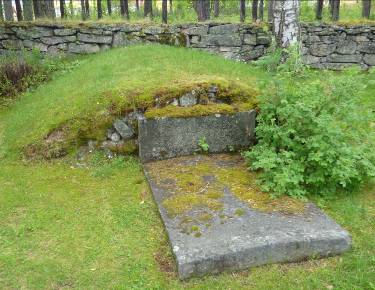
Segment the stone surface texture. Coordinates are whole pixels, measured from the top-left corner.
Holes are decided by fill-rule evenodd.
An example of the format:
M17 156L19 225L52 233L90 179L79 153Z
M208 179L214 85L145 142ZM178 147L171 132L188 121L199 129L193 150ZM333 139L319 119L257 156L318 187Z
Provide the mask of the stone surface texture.
M210 23L169 25L123 24L92 24L83 26L69 27L59 24L32 24L28 26L16 23L0 23L0 54L5 53L9 50L38 49L42 52L54 55L63 53L80 54L95 53L112 47L127 46L139 43L157 43L194 48L221 55L226 58L239 61L249 62L263 56L271 43L271 38L270 34L258 26L250 24ZM374 66L375 48L375 24L357 25L342 25L301 23L301 34L303 57L305 63L316 68L322 68L339 69L350 65L357 64L364 68Z
M200 222L191 227L194 231L188 234L182 227L198 220L196 217L202 212L202 208L197 207L182 215L171 217L164 205L164 201L173 195L173 183L179 180L170 179L158 181L156 172L172 169L160 163L166 161L156 161L144 165L144 170L149 183L167 232L175 258L180 279L227 271L239 270L260 265L281 262L294 262L312 258L329 256L339 254L351 248L351 235L310 202L306 204L303 212L296 214L285 214L277 211L263 212L252 208L239 199L229 190L230 184L223 189L223 196L219 199L223 204L223 208L219 211L209 211L211 216L210 221ZM201 156L197 155L182 159L180 158L170 159L175 164L184 161L186 165L195 163ZM214 154L211 158L215 161L217 166L237 166L229 161L223 162ZM203 176L206 180L215 179L215 172L209 172ZM191 169L193 174L197 179L202 177L196 174L195 170ZM193 234L199 227L199 235ZM167 186L168 182L171 187Z
M254 136L255 120L256 114L254 110L246 112L240 112L228 115L217 114L205 116L182 118L171 118L139 119L138 124L139 155L143 162L193 154L199 150L198 144L200 139L205 138L206 142L209 146L209 152L213 153L226 152L231 148L235 149L248 148L254 141Z
M212 53L224 55L224 57L240 61L250 61L258 58L263 55L271 43L271 37L260 27L254 25L219 23L168 25L126 24L100 24L78 25L74 27L66 27L61 24L38 24L0 23L0 54L10 50L16 50L36 48L43 52L55 55L63 53L80 54L95 53L113 47L126 46L139 43L157 43L201 49Z
M375 54L375 24L361 25L343 25L321 24L302 24L301 29L303 58L304 62L316 68L329 69L341 69L353 65L359 65L365 69L374 66Z

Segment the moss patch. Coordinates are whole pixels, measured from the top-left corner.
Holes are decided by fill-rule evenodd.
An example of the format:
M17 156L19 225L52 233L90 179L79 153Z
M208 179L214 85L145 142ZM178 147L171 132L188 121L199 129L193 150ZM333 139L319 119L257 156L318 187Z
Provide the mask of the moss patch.
M208 105L197 105L189 107L182 107L170 105L163 108L154 108L147 110L145 114L146 118L174 117L183 117L204 116L213 114L217 113L226 114L232 114L235 112L235 108L233 106L225 104L210 104Z
M224 187L228 187L232 193L250 207L265 212L280 212L286 214L299 214L304 212L305 206L304 202L285 196L276 199L272 198L270 194L262 192L257 185L257 174L248 171L246 164L239 155L218 154L214 156L199 155L192 163L192 157L183 157L155 162L146 165L151 174L157 183L172 194L163 201L163 205L171 217L187 213L194 209L206 209L216 211L221 210L223 206L222 200ZM239 211L234 213L238 216L244 214Z

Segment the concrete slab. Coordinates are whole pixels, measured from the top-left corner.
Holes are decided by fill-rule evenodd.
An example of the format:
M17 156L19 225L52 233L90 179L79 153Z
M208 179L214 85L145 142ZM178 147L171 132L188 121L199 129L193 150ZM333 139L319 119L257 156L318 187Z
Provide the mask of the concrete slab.
M158 160L180 156L190 155L199 150L198 143L201 138L205 138L206 142L209 146L209 152L214 153L228 152L232 149L238 149L247 148L254 142L254 131L256 114L254 110L244 112L240 112L228 115L218 114L203 116L183 118L176 118L168 117L152 119L140 119L138 122L139 142L139 156L143 162Z
M274 200L257 189L254 174L246 172L246 166L240 156L220 154L210 156L196 155L148 163L144 165L144 170L168 234L177 265L179 275L181 279L229 270L237 270L269 263L298 261L313 257L323 257L339 254L349 249L351 245L351 238L347 232L311 203L304 203L285 197L280 200Z

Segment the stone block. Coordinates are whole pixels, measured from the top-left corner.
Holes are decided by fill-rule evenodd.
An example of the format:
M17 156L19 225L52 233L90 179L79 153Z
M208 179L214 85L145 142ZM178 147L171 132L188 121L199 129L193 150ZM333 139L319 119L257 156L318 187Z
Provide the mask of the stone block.
M242 42L240 37L239 34L227 34L223 35L213 34L207 34L209 35L204 35L202 36L200 45L205 46L241 46Z
M166 29L166 28L159 26L147 26L143 28L143 32L146 34L157 35L163 33Z
M254 47L252 50L246 51L241 52L240 56L241 60L246 62L250 61L255 60L264 55L264 48L262 47Z
M55 45L57 44L70 42L74 42L77 40L76 36L72 35L74 36L61 36L43 37L40 39L42 43L49 45Z
M190 27L182 31L186 34L191 35L196 35L200 36L208 34L208 25L200 25L196 26Z
M41 52L47 52L48 48L48 46L42 43L36 41L30 40L24 40L23 43L24 47L27 48L32 49L36 49L40 51Z
M360 43L358 46L358 50L362 52L364 52L370 54L375 54L375 43L369 42L363 42L365 43Z
M342 41L337 44L336 52L340 54L351 54L355 53L355 52L357 48L357 43L353 41L349 40L345 40L347 41Z
M53 31L55 36L68 36L75 35L77 31L76 29L62 28L64 29L54 29Z
M199 149L198 144L199 140L204 137L210 148L210 152L224 152L228 150L228 145L232 145L236 148L247 148L254 142L255 115L255 111L248 111L228 115L218 114L206 116L179 118L162 118L138 120L139 146L139 151L140 157L143 162L192 154Z
M197 96L195 92L194 90L194 92L190 92L184 95L179 98L179 102L180 106L185 107L187 107L192 106L197 104Z
M86 54L95 53L100 51L100 49L99 45L95 44L82 44L70 43L68 46L68 52L78 54Z
M243 44L248 45L256 45L257 43L257 35L255 34L244 34L243 37Z
M208 156L197 155L154 162L144 164L144 171L166 230L177 265L178 275L180 279L219 273L225 271L235 271L266 264L303 261L310 258L315 259L340 254L351 248L351 236L333 220L311 203L305 203L299 213L286 213L279 210L275 207L268 211L262 210L252 203L238 197L234 191L239 185L229 177L223 184L217 185L221 180L221 172L236 170L245 171L246 167L236 155L215 154ZM198 184L203 185L195 195L202 196L207 199L207 190L216 195L216 199L207 201L217 205L217 207L208 207L203 202L197 205L190 201L189 194L178 190L179 184L183 184L186 175L194 188ZM174 198L184 194L188 195L183 204L187 210L180 214L171 215L169 202Z
M22 40L16 39L6 39L1 41L2 46L4 49L13 50L19 50L23 48L23 44Z
M111 44L112 42L112 36L97 35L93 34L88 34L78 33L78 40L81 42L89 43L104 44Z
M122 24L120 28L120 31L128 33L133 32L137 32L141 31L142 27L141 25L137 24Z
M314 44L310 46L310 54L316 56L326 56L334 52L336 47L336 45L334 44L326 44L320 43L322 44Z
M364 63L366 63L366 64L371 66L375 66L375 54L365 54L363 58Z
M328 62L341 63L357 63L361 62L362 56L358 54L351 54L347 55L339 54L332 54L327 56L327 60Z
M134 136L134 132L132 129L124 120L119 119L115 121L113 125L116 130L122 138L126 140L130 139Z
M320 57L318 57L310 55L303 55L302 58L303 63L307 64L308 65L318 63L320 62Z
M260 45L269 45L271 42L271 37L267 35L263 34L258 34L257 39L257 44Z
M238 32L239 30L239 25L237 24L222 24L224 25L219 25L210 27L209 30L209 34L220 34L218 35L227 34L233 34Z

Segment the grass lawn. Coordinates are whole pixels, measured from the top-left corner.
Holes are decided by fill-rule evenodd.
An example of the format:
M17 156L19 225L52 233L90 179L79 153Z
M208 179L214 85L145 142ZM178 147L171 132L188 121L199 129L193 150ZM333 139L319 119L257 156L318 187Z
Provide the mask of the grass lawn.
M319 206L353 235L353 250L341 256L293 264L271 265L234 273L226 273L180 282L177 277L173 259L161 221L138 162L135 158L117 158L111 162L106 162L98 155L84 167L74 166L74 155L56 161L24 162L19 159L21 146L42 138L52 129L70 120L80 126L80 115L89 116L94 120L112 104L126 104L133 95L139 101L149 100L157 89L205 80L218 79L231 80L252 86L256 80L266 80L271 77L266 72L244 64L235 63L199 52L159 46L142 46L115 50L82 58L78 67L25 94L11 106L0 111L0 288L5 289L375 289L375 185L371 182L357 194L316 200ZM374 107L375 73L369 73L365 79L372 80L361 94L366 104Z

